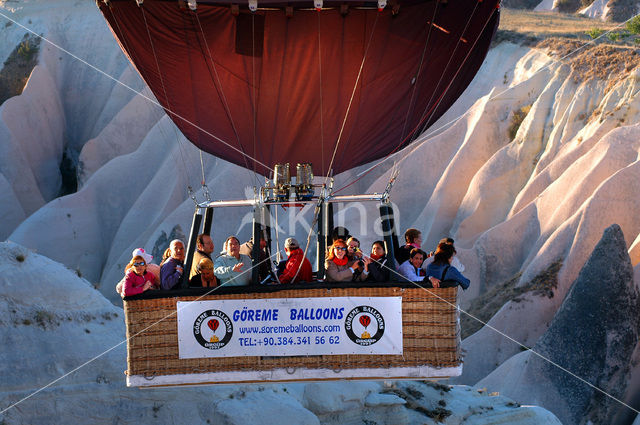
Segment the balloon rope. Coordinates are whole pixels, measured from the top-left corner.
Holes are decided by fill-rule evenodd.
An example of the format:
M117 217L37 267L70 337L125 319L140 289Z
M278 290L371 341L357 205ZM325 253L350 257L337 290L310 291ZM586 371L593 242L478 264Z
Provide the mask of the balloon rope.
M427 125L432 114L437 108L428 108L432 101L445 76L462 41L462 39L470 24L476 12L481 1L476 1L474 8L458 38L456 45L453 51L450 55L447 64L443 69L439 79L433 91L429 100L426 104L420 119L421 123L426 115L430 118L425 121ZM482 34L493 13L492 13L480 32L473 45L469 50L465 58L465 62L476 43ZM417 135L426 129L424 125L422 130L418 132L413 132L409 143L417 138ZM450 79L450 82L444 92L445 94L451 86L451 84L457 75L461 67L459 67L454 78ZM441 95L436 104L439 105L443 98Z
M255 13L252 13L251 18L252 16L252 86L253 100L252 104L253 112L253 157L256 157L257 129L257 106L256 85L255 78L256 80L255 61ZM254 162L253 167L254 178L258 181L255 163ZM259 181L257 186L260 186Z
M421 77L422 68L426 55L426 53L430 39L435 22L436 16L440 2L440 0L436 0L433 15L430 23L420 61L415 78L413 83L413 87L410 101L408 106L407 113L405 117L402 131L400 137L401 139L405 137L405 133L407 126L409 122L409 115L411 114L420 77Z
M349 115L352 104L362 73L366 58L372 41L379 15L377 12L368 42L364 52L356 80L355 80L354 84L348 105L339 133L328 169L327 175L325 179L325 186L327 182L329 177L329 173L332 168L339 145L341 141L344 129L347 119Z
M250 169L247 157L251 158L245 153L243 145L241 143L238 131L234 121L232 115L217 68L216 64L212 56L211 50L204 32L197 10L194 13L202 39L206 48L209 61L205 60L213 85L222 101L225 112L230 123L240 149L243 153L243 158L247 169ZM201 44L200 47L201 52L204 57L204 52ZM211 67L215 76L211 75ZM211 66L208 65L210 61Z
M351 182L333 192L337 193L351 186L375 169L399 149L404 145L404 144L423 123L426 119L430 117L432 113L440 103L450 88L453 82L466 62L485 29L495 13L499 13L497 7L494 12L490 14L483 27L479 33L464 59L460 64L449 84L439 97L436 103L434 103L427 114L424 114L421 120L414 128L393 150L377 163Z
M321 44L321 34L320 17L320 13L317 13L318 35L318 54L319 76L319 87L320 109L320 128L321 150L321 169L324 174L325 171L324 164L324 136L323 113L323 102L322 79L322 67ZM327 170L326 173L328 175L329 170Z
M144 7L141 3L140 7L149 41L153 54L158 74L162 87L165 99L166 108L163 108L167 114L172 114L171 108L159 63L154 44L152 39L147 20ZM190 183L192 180L184 157L182 141L178 134L175 124L174 127L175 136L178 143L178 149L182 162L183 170L187 179L189 189L190 191Z

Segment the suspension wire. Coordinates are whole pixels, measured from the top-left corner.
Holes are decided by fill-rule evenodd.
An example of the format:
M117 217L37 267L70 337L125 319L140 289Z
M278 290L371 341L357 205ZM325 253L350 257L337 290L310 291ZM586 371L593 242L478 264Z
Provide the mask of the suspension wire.
M319 88L320 110L320 128L321 150L321 169L323 173L325 172L324 163L325 160L324 155L324 135L323 112L323 92L322 69L322 63L321 40L321 30L320 13L317 13L318 46L318 55L319 77ZM328 175L328 169L327 172Z
M628 22L640 15L640 13L630 18L607 31L603 32L600 36L586 42L581 46L571 51L557 59L553 59L546 65L531 74L530 78L549 68L554 64L563 61L572 55L582 50L588 46L596 43L605 36L623 26ZM433 135L445 130L456 123L463 118L471 113L474 109L473 108L466 111L457 117L442 125L436 129L431 130L429 134L425 134L422 141L418 142L411 150L405 153L399 161L400 162L404 161L409 155L421 147L424 143L428 142ZM388 159L397 149L397 148L389 154L367 169L358 174L358 178L353 182L339 189L338 191L342 190L354 183L361 178L368 174ZM515 85L507 88L489 98L489 100L494 100L525 83L525 80Z
M417 135L423 132L428 124L432 113L436 110L444 96L442 94L436 104L436 108L429 108L435 94L440 86L451 63L462 41L462 39L470 24L477 10L478 6L482 0L477 0L473 9L463 29L458 37L455 48L449 56L448 62L444 68L428 102L425 104L425 108L421 116L420 121L421 123L427 112L427 110L430 109L428 113L429 118L425 122L422 130L413 133L409 143L417 138ZM475 45L484 32L487 24L495 12L495 11L489 15L489 19L478 34L476 40L469 50L465 58L464 63L475 47ZM446 93L450 87L453 80L452 78L449 84L443 93ZM461 68L459 67L454 78L455 79Z
M408 133L402 141L396 145L394 149L377 163L359 175L356 179L335 191L334 193L337 193L351 186L368 174L374 169L385 161L405 144L405 142L412 137L412 136L418 129L425 119L429 118L431 114L439 104L451 87L456 78L469 57L493 16L493 13L489 15L482 29L479 33L464 59L460 64L453 77L445 89L441 94L436 102L432 106L428 114L423 114L420 122L416 125L412 131Z
M256 91L256 82L255 59L256 52L255 51L255 12L251 14L252 22L252 90L253 100L252 105L253 111L253 157L256 157L257 151L257 108L258 110ZM254 177L257 183L256 184L258 187L260 184L257 175L255 163L254 162L253 169Z
M412 90L411 98L408 107L406 116L405 116L403 128L400 137L403 140L405 133L408 123L410 114L413 108L415 96L420 78L422 75L422 67L425 59L428 46L432 32L435 22L437 11L440 4L440 0L436 0L436 3L434 7L434 11L432 16L427 35L415 79L414 86Z
M0 415L15 407L70 375L112 351L118 347L130 341L134 338L142 334L157 325L175 316L187 306L180 308L176 308L176 310L171 312L147 326L143 329L128 337L99 354L52 381L0 411ZM265 261L270 261L275 254L271 255L258 263L225 282L225 283L213 288L205 293L195 298L193 301L199 301L212 294L222 287L227 286L236 279L258 267Z
M140 4L139 7L141 11L152 51L163 91L167 108L163 108L168 115L171 116L171 107L163 78L154 44L152 39L147 20L145 10L143 4ZM178 136L176 125L173 126L178 145L178 151L179 151L185 176L187 179L187 186L192 199L197 203L193 194L190 184L188 183L192 181L185 159L182 144L182 138Z
M374 22L369 39L367 43L359 69L352 91L345 114L343 119L335 146L329 166L328 171L332 169L338 148L340 144L347 119L349 115L352 104L363 70L365 62L375 31L377 22L379 17L379 13L376 13ZM325 186L329 177L329 172L325 179Z
M280 248L279 237L279 230L278 211L278 207L274 208L275 218L274 216L276 227L276 259L279 263L282 259Z
M532 353L587 385L597 391L626 407L640 415L640 412L617 398L609 394L553 361L547 357L537 352L485 322L453 304L426 288L414 282L415 286L429 293L435 297L452 306L457 308L466 315L513 342L528 349ZM135 334L115 345L44 386L4 409L0 413L3 414L12 408L23 402L101 357L143 332L169 318L177 314L177 311L169 314ZM124 87L134 92L158 106L162 106L148 97L104 72L42 36L24 26L1 12L1 16L16 24L34 35L92 68L102 74L113 80ZM587 45L595 43L597 40L623 25L640 14L638 14L594 39L586 43L582 46L545 66L536 71L532 76L551 66L552 64L563 60L586 47ZM439 131L443 127L456 122L469 113L470 111L467 112L456 118L435 131ZM198 297L196 301L201 299L206 296L212 294L225 283ZM492 99L502 95L523 83L522 82L517 85L506 89L496 95ZM368 172L389 158L387 156L367 171ZM397 274L395 270L390 269L387 265L381 264L382 266ZM270 260L274 255L262 261L254 266L256 267L264 261ZM172 113L173 115L182 119L190 124L192 124L178 115ZM252 267L247 270L237 277L250 271L254 268ZM421 141L419 145L425 142ZM224 143L224 141L217 139Z
M464 314L505 338L526 349L538 357L587 385L593 389L608 397L638 414L640 414L640 411L632 407L621 400L603 390L562 366L552 360L546 356L536 351L484 321L458 306L457 303L452 303L431 290L427 287L420 285L419 282L411 281L413 285L429 294L448 305L455 308ZM373 262L390 271L403 282L407 282L407 278L394 269L364 254L363 256L367 257ZM426 279L420 282L425 283Z
M156 100L146 95L141 91L137 90L95 66L66 49L8 16L0 11L0 16L17 25L31 34L89 67L95 71L146 100L150 103L162 109L171 113L171 115L183 121L183 122L204 133L231 149L242 155L247 157L267 170L272 170L269 166L256 159L251 157L222 139L177 113L163 106Z
M248 161L248 157L240 140L240 136L234 121L232 115L217 68L217 67L212 55L211 50L204 32L197 10L190 16L195 16L201 36L205 46L209 60L208 62L202 47L202 43L198 39L200 49L207 65L207 69L210 75L213 85L222 101L225 112L230 123L239 147L243 154L243 158L246 168L250 169ZM212 76L211 69L213 67L213 74ZM254 165L254 172L255 170L255 163ZM209 64L210 61L211 67Z

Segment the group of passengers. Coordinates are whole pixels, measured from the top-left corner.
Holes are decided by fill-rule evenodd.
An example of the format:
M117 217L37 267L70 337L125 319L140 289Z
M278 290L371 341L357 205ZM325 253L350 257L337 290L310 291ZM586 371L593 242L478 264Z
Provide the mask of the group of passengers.
M470 281L462 274L464 267L457 258L453 239L445 238L440 241L436 249L428 254L421 249L422 237L420 230L410 228L405 233L405 244L398 249L395 256L398 265L397 269L390 267L386 257L385 244L381 241L375 241L372 245L371 254L367 256L362 253L358 239L349 235L347 230L341 227L342 233L334 234L334 241L328 251L325 262L326 280L343 282L354 281L371 281L380 282L404 280L414 282L423 282L425 287L448 287L460 285L464 290L469 287Z
M365 255L360 248L360 241L349 234L348 230L337 226L332 235L333 242L327 251L325 258L326 280L336 282L358 282L371 281L375 282L402 281L421 282L427 287L444 287L460 285L466 290L471 282L462 274L464 267L457 258L453 238L441 239L435 251L427 253L421 249L422 236L420 231L412 228L405 232L405 244L394 254L398 265L397 269L388 261L383 240L373 242L370 255ZM213 260L214 245L210 235L200 233L196 240L196 249L189 275L189 287L246 286L252 283L252 270L253 240L243 244L234 236L229 236L224 243L224 250ZM125 276L116 289L123 297L135 295L151 289L161 289L168 290L180 288L184 271L185 247L183 242L176 239L171 242L159 267L151 263L153 257L140 248L133 251L131 260L125 268ZM275 277L271 270L270 258L266 250L266 241L262 238L258 252L258 273L261 281L273 280L282 284L312 281L312 266L295 238L287 238L284 244L284 250L287 257L278 264Z

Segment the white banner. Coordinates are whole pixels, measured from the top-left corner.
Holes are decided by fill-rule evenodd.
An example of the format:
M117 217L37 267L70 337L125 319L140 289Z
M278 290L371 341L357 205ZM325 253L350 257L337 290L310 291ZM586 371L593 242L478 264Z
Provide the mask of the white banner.
M213 300L177 303L179 358L252 356L278 356L348 354L388 354L401 355L403 351L401 297L338 297L334 298L310 298L239 300Z

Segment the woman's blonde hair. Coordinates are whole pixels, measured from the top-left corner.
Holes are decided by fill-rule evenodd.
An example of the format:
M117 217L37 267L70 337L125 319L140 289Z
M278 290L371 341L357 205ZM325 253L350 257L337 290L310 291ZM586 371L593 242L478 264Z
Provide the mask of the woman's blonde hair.
M212 260L208 258L202 258L197 265L197 271L201 271L205 269L209 270L213 270L213 265L214 267Z
M140 256L136 256L131 259L131 261L126 265L125 269L125 273L132 267L135 262L141 261L145 263L146 266L147 264L144 258Z

